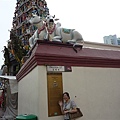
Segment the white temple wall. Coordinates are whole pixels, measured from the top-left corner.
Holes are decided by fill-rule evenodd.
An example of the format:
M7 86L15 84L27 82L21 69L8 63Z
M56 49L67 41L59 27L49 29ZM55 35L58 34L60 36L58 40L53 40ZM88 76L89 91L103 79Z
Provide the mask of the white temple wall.
M77 103L78 107L80 107L84 115L84 117L80 119L83 120L119 120L120 118L120 69L114 68L100 68L82 67L73 67L72 70L73 71L71 75L70 71L69 73L63 73L63 79L64 91L68 91L70 94L72 99Z
M38 66L34 69L20 81L19 80L18 87L18 92L19 90L18 95L18 114L32 114L39 115L40 111L39 110L40 103L39 98L40 100L40 94L42 90L43 89L39 87L42 87L40 86L45 80L46 74L44 70L44 67L38 67ZM43 92L41 95L42 95L45 93ZM42 96L41 97L42 99Z
M115 68L111 68L83 67L72 67L72 72L64 72L62 73L63 81L63 89L64 93L66 91L70 93L71 99L75 101L78 107L80 107L84 115L85 116L79 119L84 120L119 120L120 116L120 69ZM34 114L38 116L39 120L63 120L63 116L48 117L48 111L47 90L47 74L46 67L44 66L38 66L34 69L27 75L18 83L19 87L18 104L18 114Z

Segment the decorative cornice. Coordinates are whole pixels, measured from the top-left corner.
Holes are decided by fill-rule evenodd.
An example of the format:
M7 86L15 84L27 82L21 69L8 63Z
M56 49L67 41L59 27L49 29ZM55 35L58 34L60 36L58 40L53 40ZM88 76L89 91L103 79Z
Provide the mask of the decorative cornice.
M16 77L17 77L18 82L19 81L25 76L32 70L37 66L41 65L61 66L67 66L92 67L96 67L113 68L120 68L120 53L119 51L105 50L99 50L92 48L94 49L88 48L82 48L81 50L79 46L77 46L77 52L78 50L77 54L73 49L72 45L65 44L56 42L50 42L42 41L38 40L32 51L30 58L27 60L20 70Z

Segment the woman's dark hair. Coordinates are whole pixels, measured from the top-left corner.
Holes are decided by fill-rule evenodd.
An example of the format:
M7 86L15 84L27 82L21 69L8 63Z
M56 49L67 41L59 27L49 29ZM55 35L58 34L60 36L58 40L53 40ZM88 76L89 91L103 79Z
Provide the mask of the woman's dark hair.
M70 96L68 92L64 92L63 95L64 97L65 93L70 100Z

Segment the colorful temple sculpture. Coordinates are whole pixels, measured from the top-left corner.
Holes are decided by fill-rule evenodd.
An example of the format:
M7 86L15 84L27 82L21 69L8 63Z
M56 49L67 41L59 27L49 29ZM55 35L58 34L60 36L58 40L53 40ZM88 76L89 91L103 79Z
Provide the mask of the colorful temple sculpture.
M46 16L49 12L49 10L47 6L47 4L45 0L17 0L15 13L13 14L15 15L13 19L13 28L15 31L16 35L20 37L21 38L24 45L28 44L28 40L30 36L34 33L37 28L35 26L31 25L30 24L27 20L28 17L31 17L31 13L34 12L36 12L37 10L38 15L43 16L41 17L46 17Z
M47 4L45 0L17 0L16 2L16 6L12 23L13 25L12 29L10 31L10 39L8 42L7 46L4 46L3 55L5 59L4 62L3 68L2 70L4 71L2 75L15 76L16 76L22 65L22 60L24 56L28 53L29 49L29 39L33 34L37 28L34 25L30 24L27 18L31 17L32 13L36 13L40 16L42 17L46 17L49 12L49 8L48 10ZM4 107L4 113L1 119L7 119L11 120L15 119L15 118L18 113L18 95L17 91L13 93L11 92L10 85L11 84L6 83L6 84L3 85L7 87L6 88L2 88L4 93L7 97L1 95L0 97L1 99L0 104L3 110ZM5 79L2 80L0 77L0 81L1 80L5 83L6 81L8 82L8 78L5 82ZM12 80L15 81L17 80ZM10 80L9 82L10 83Z
M8 48L10 55L10 62L8 63L4 63L9 67L8 70L8 74L11 75L16 75L16 74L19 70L22 63L22 59L24 55L25 56L29 50L29 39L33 34L37 28L33 25L29 23L28 19L31 17L32 13L37 13L38 15L42 17L46 17L49 12L49 10L47 6L47 2L44 0L17 0L14 14L13 21L12 25L13 25L12 29L10 31L10 40L8 42Z

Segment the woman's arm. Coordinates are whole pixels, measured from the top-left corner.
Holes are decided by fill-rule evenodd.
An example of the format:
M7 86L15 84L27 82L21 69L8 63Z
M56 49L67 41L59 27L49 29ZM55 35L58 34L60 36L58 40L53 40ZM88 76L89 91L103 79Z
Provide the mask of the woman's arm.
M76 110L78 109L74 108L69 110L63 111L63 114L69 113L73 113L78 111Z
M61 111L62 114L65 114L63 110L63 102L61 101L59 101L59 104Z
M69 109L69 113L73 113L78 111L76 110L78 109L74 108L70 110Z
M77 112L77 108L76 110L77 107L75 102L73 101L71 101L71 108L73 108L69 110L69 113L72 113Z
M60 106L61 112L63 114L65 114L63 110L63 108L64 107Z

